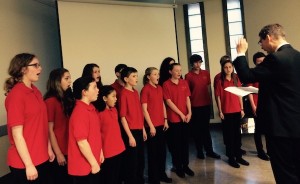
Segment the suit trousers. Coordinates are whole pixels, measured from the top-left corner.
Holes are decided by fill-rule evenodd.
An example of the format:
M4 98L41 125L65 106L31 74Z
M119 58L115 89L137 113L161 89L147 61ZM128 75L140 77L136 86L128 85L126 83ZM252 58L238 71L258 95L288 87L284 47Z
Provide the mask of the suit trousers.
M300 138L290 138L274 136L266 135L267 150L270 157L271 164L276 183L281 184L299 184L300 182Z

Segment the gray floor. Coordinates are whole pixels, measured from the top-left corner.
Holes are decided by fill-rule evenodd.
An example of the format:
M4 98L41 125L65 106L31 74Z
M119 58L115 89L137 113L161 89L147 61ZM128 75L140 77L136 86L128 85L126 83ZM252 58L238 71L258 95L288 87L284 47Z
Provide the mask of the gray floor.
M201 160L196 157L196 153L194 145L192 140L190 146L190 167L195 173L194 177L187 176L183 179L178 177L175 173L171 172L170 169L172 167L170 159L170 155L168 155L167 162L167 175L173 179L173 184L237 184L271 184L275 183L275 182L269 161L262 160L257 157L256 152L254 141L253 134L242 135L242 148L247 151L246 155L242 157L249 162L251 166L242 166L237 169L232 167L228 165L227 161L227 157L225 155L225 148L223 142L222 133L220 127L212 127L211 133L213 138L214 150L221 155L221 159L217 160L211 158L207 158L203 160ZM146 173L147 176L147 170Z

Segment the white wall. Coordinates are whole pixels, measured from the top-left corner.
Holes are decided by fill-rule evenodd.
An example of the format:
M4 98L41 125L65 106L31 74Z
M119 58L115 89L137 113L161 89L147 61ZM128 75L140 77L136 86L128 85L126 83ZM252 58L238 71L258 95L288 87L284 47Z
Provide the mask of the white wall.
M36 84L44 94L46 86L46 81L51 70L58 67L61 67L60 54L60 48L56 14L56 9L37 2L32 0L4 0L0 2L0 30L1 34L0 49L1 65L0 70L1 86L3 86L4 81L8 76L7 71L11 58L17 54L23 52L27 52L34 53L38 57L43 68L42 74L40 80ZM9 171L6 162L6 156L8 145L8 139L6 135L0 138L0 177L8 173ZM3 90L0 95L0 121L0 126L6 124L6 113L4 105L5 95Z

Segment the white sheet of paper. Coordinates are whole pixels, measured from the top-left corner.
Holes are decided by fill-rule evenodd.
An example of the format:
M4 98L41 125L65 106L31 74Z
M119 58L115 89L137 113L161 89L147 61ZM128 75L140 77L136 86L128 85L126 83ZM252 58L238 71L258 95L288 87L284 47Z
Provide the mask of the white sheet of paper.
M230 86L232 87L228 87L224 89L229 92L239 96L242 97L247 95L251 93L258 93L258 88L252 86L246 87L240 87Z

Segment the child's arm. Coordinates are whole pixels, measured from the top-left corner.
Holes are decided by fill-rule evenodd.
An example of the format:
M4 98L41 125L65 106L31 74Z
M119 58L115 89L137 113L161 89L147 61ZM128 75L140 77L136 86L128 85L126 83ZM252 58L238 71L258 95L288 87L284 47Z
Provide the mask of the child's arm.
M222 112L221 105L221 101L220 96L216 96L217 100L217 102L218 106L217 104L219 112L219 116L223 121L224 117L224 114Z
M165 121L163 130L166 131L169 127L167 119L167 116L165 104L163 101L163 107L164 117L164 121Z
M135 139L132 134L128 125L127 121L125 117L121 117L121 122L124 129L129 139L129 145L132 147L136 147L136 143Z
M241 108L241 117L242 119L245 115L243 107L243 102L242 97L239 97L240 104Z
M180 116L182 121L185 122L186 117L177 107L171 100L172 99L167 99L166 102L169 107L176 113Z
M54 122L49 122L49 137L51 145L55 153L57 160L58 164L62 166L66 164L66 160L65 157L61 151L61 149L59 147L54 131Z
M150 129L150 134L152 137L155 136L156 132L155 126L153 124L150 117L149 113L147 109L147 103L143 103L142 105L142 109L143 111L144 117Z
M190 98L188 96L187 98L187 104L188 114L186 116L185 122L188 123L189 123L190 120L192 115L191 106Z
M77 141L77 143L81 152L83 155L87 160L91 166L91 173L94 174L98 173L100 171L100 167L97 161L92 152L89 142L88 143L87 139L82 139L84 140Z

